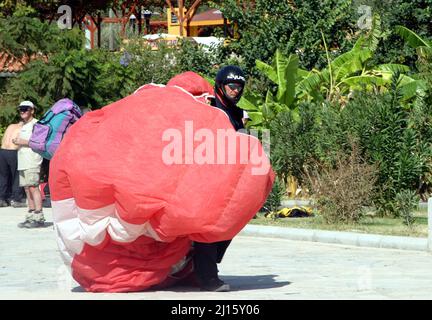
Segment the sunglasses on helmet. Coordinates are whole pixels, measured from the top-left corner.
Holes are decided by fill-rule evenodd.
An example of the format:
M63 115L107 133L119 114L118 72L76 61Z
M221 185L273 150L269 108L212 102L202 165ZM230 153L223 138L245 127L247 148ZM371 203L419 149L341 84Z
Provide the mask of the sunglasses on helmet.
M27 106L20 106L19 108L19 112L26 112L30 110L31 108Z
M238 83L228 83L227 86L232 90L236 90L241 91L243 89L243 85Z

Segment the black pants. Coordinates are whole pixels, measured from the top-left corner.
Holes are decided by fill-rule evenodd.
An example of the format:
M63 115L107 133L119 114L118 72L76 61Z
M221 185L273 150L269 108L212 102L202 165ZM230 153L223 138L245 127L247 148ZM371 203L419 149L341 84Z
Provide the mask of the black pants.
M208 243L194 242L194 263L195 271L197 275L201 281L205 281L218 276L218 272L217 263L221 262L226 250L231 242L231 239L230 240L212 243Z
M24 196L24 192L23 188L19 187L19 175L17 169L17 150L12 150L0 149L0 200L7 200L22 201Z

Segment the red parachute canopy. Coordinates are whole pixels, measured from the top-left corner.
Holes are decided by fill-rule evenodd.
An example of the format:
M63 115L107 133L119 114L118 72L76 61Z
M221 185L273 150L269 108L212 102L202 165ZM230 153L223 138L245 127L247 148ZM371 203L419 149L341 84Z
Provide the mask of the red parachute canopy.
M195 73L188 72L172 79L167 86L155 85L144 85L133 94L101 109L86 114L70 128L51 162L49 183L51 191L53 214L58 243L63 259L71 268L74 279L89 292L123 292L144 290L161 283L170 275L184 267L192 241L211 242L232 239L260 209L272 187L274 175L260 142L255 137L234 131L226 113L203 102L205 97L213 93L210 84Z

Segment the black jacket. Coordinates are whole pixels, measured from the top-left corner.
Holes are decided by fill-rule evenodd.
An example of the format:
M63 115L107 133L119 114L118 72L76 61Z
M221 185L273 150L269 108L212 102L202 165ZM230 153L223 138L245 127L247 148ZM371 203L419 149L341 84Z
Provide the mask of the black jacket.
M217 98L212 98L210 101L211 106L218 108L225 112L228 116L230 120L231 123L236 131L237 131L244 128L243 121L242 122L243 116L243 110L238 107L235 105L233 105L229 107L228 108L223 105L220 100L216 97Z

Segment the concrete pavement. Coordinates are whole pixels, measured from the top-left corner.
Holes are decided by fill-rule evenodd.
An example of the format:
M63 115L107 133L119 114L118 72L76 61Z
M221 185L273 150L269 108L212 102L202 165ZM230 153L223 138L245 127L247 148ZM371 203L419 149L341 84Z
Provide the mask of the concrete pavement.
M281 227L253 225L247 225L240 234L245 236L279 238L291 240L319 242L324 243L338 244L354 246L382 248L405 250L432 251L432 246L428 246L428 238L405 237L399 236L393 236L373 234L365 234L353 232L332 231L322 230Z
M86 293L71 278L58 253L52 226L41 229L20 229L15 226L24 218L24 209L0 208L2 223L0 227L0 299L105 299L184 300L207 299L213 300L230 299L248 300L257 299L293 300L298 299L432 299L432 254L427 252L359 247L252 236L239 236L234 239L220 267L220 274L223 279L231 284L232 291L227 293L203 293L194 288L178 287L161 291L122 294ZM52 221L50 209L44 209L48 222Z

